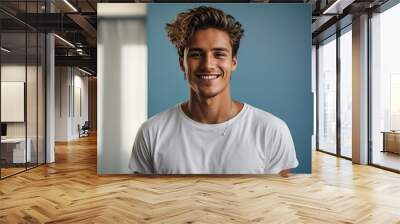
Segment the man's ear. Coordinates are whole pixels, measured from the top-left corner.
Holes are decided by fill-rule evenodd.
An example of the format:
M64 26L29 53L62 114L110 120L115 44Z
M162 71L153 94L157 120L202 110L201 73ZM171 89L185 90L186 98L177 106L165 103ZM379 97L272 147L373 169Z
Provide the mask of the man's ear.
M184 60L183 57L179 57L179 62L180 68L182 72L185 72L184 64Z
M237 67L237 56L233 56L232 61L232 71L235 71Z
M184 77L184 80L186 80L186 76L184 64L184 60L183 57L179 57L179 62L180 68L183 73Z

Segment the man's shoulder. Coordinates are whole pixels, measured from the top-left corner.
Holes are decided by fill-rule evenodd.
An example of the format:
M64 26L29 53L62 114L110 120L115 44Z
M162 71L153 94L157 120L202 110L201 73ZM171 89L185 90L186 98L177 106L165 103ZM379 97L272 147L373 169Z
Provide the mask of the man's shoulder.
M164 127L166 123L170 122L176 119L173 118L176 118L179 113L179 104L176 105L167 109L163 111L158 113L151 117L142 124L141 129L145 131L154 130L161 128L159 127Z
M249 105L248 104L249 108L250 114L255 123L269 129L281 129L287 127L287 125L285 121L280 118L269 112L253 106Z

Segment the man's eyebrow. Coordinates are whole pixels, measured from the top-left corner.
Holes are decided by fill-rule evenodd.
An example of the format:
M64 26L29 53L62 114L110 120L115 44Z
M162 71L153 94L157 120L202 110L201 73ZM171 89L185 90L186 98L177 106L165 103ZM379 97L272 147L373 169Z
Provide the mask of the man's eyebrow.
M226 48L221 47L219 48L212 48L212 51L223 51L228 52L230 51ZM204 51L203 49L199 48L191 48L187 51L189 52L198 51Z
M200 48L191 48L187 51L189 52L196 51L202 51L202 49Z
M213 48L212 51L224 51L228 52L230 51L226 48Z

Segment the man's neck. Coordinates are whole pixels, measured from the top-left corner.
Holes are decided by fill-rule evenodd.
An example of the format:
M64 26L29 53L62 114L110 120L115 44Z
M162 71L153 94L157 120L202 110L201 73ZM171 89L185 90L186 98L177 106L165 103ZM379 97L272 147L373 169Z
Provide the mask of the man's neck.
M237 106L235 102L231 99L230 95L224 96L217 96L210 98L204 98L196 96L191 95L190 100L183 105L183 109L185 113L192 119L201 123L213 124L225 122L233 117L237 114Z

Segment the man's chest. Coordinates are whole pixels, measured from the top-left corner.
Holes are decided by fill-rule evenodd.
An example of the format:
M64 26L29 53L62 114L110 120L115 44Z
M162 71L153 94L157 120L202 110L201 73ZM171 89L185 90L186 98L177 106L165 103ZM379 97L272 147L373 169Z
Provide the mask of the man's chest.
M225 135L219 135L212 132L208 133L200 133L194 134L182 133L178 133L159 139L154 149L154 168L157 173L168 174L263 174L266 162L265 151L260 143L256 139L247 137L240 136L234 132L230 132Z

